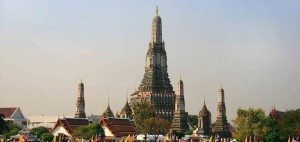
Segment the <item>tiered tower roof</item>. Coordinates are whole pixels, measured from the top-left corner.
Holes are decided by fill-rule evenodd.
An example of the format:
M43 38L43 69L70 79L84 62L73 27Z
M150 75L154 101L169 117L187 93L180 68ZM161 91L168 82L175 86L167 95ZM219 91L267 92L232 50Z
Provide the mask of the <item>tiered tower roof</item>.
M207 109L205 101L205 96L204 98L204 103L202 108L200 112L199 111L198 122L198 133L208 136L211 135L211 114L209 110Z
M202 108L200 112L199 113L199 117L211 116L211 114L209 110L208 110L206 106L205 102L205 100Z
M168 73L167 68L167 56L164 42L162 38L162 20L159 15L159 11L157 6L155 16L153 17L152 24L151 38L148 47L146 58L145 72L143 78L139 87L137 91L132 94L131 102L139 102L143 99L150 102L155 105L157 114L166 119L172 122L175 105L175 93L171 84Z
M147 54L146 59L145 73L141 83L138 89L140 93L141 92L162 93L174 93L173 88L170 82L169 76L167 70L167 57L164 44L162 37L162 22L161 18L158 13L158 6L156 10L156 14L153 18L152 23L152 30L151 39L149 43L149 46Z
M84 85L82 81L82 78L81 81L78 86L78 91L77 102L76 107L75 118L86 118L85 109L84 91Z
M132 114L133 112L128 102L128 99L127 99L125 104L121 111L122 112L117 112L117 116L115 117L124 118L132 119Z
M130 114L129 113L131 114L132 112L132 110L129 105L128 100L127 100L125 104L120 113Z
M108 118L106 117L114 117L114 115L111 109L109 103L109 99L108 101L108 105L105 111L103 112L102 117Z
M214 130L213 130L215 134L217 134L222 138L231 138L231 133L229 125L227 121L226 111L225 102L224 89L222 87L219 89L218 96L218 109L217 107L218 114L216 122L214 124Z
M185 111L184 91L184 86L183 82L180 77L180 79L177 85L177 92L176 96L175 109L174 116L172 122L171 128L172 130L176 130L178 132L184 132L189 129L187 118L188 114Z

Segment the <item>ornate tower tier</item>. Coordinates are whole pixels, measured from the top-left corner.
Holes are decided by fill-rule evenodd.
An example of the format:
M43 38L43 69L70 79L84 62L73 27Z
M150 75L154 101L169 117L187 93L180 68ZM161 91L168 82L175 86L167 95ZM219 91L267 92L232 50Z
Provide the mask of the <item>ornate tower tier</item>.
M169 76L167 70L167 57L163 40L162 39L162 22L161 18L158 14L158 7L156 10L156 14L153 19L152 24L152 33L151 40L149 43L148 51L146 57L145 73L141 83L139 87L139 91L144 93L143 94L155 93L165 93L174 94L173 88L170 82Z
M231 134L228 122L227 123L226 110L225 104L224 91L222 87L221 87L218 93L218 106L217 110L218 114L216 122L214 124L214 130L213 128L214 133L219 135L221 139L222 138L230 138L231 136Z
M78 86L78 94L76 107L75 118L86 118L85 109L84 93L84 84L82 83L82 79Z
M183 82L181 79L178 81L177 90L175 106L174 118L173 119L171 128L172 130L176 130L178 132L184 132L189 129L187 122L187 115L188 115L185 111L184 91L184 89Z
M207 135L207 136L211 135L211 114L209 110L207 108L205 102L205 98L204 100L204 104L200 112L199 111L198 122L198 130L200 134Z
M145 71L144 76L139 87L137 91L132 94L131 102L138 102L142 99L149 101L155 105L157 110L157 114L170 121L173 119L173 114L175 106L175 94L172 87L167 70L167 58L164 41L162 39L162 21L160 15L159 17L158 8L156 8L156 14L153 19L152 24L152 30L151 39L149 43L148 51L146 55L146 59Z
M110 107L109 102L108 105L106 109L102 114L101 116L105 118L112 117L114 117L114 115Z
M132 118L132 110L129 105L128 100L128 98L124 106L121 111L122 112L117 112L117 113L116 117L119 118L128 118L130 121Z

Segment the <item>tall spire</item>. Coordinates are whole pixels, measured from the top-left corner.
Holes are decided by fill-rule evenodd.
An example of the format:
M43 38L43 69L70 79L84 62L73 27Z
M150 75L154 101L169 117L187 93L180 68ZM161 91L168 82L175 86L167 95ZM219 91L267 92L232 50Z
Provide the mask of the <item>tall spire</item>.
M187 113L185 111L184 91L183 81L181 79L178 81L177 92L175 104L175 109L174 116L171 127L172 130L175 130L179 132L183 132L187 130L188 130L187 119Z
M173 113L175 109L175 93L171 84L168 73L167 68L167 55L164 43L162 39L162 22L161 18L158 14L158 6L156 9L156 13L153 18L152 22L151 37L150 41L148 45L148 50L146 55L146 59L145 71L143 78L139 87L135 94L130 98L131 102L145 100L154 104L157 109L156 113L164 118L169 121L172 121L173 117ZM154 99L148 100L146 96L150 96L150 98L156 98Z
M175 104L175 111L182 111L184 112L185 111L185 107L184 92L184 85L182 80L180 80L182 79L178 80L177 88L177 92Z
M177 88L177 95L184 96L184 87L182 79L181 81L181 76L179 80L178 79Z
M161 43L162 41L162 22L161 17L157 14L159 14L158 7L157 5L156 9L156 13L153 19L152 24L152 33L151 42L157 43Z
M228 122L227 121L226 111L224 90L221 85L221 87L218 93L218 104L217 111L218 113L216 123L215 121L214 133L218 134L221 138L230 138L231 136L231 134Z
M209 110L207 109L205 101L205 93L204 95L204 103L201 110L200 110L198 118L198 133L206 135L210 135L211 133L211 114Z
M110 107L109 100L109 94L108 97L108 104L107 109L103 112L102 117L107 117L105 118L110 117L114 117L114 115Z
M84 93L84 84L82 82L82 78L81 81L78 86L78 90L77 101L76 107L75 118L86 118L85 109Z
M167 57L164 45L164 43L162 40L162 26L161 21L162 21L160 16L157 15L153 17L152 26L151 41L149 42L149 46L148 51L146 57L146 62L144 78L143 77L142 83L139 87L139 91L142 91L154 93L174 93L173 88L170 82L169 76L167 70ZM158 12L158 7L156 11Z
M207 109L205 99L205 93L204 96L204 102L202 108L201 112L202 111L207 111Z

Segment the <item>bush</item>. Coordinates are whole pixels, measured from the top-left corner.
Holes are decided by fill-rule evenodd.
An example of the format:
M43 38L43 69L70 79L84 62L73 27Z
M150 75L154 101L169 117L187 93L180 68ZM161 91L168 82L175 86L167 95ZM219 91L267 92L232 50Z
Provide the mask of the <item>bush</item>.
M42 133L41 140L44 141L53 141L54 135L53 135L50 133L44 133L43 135Z

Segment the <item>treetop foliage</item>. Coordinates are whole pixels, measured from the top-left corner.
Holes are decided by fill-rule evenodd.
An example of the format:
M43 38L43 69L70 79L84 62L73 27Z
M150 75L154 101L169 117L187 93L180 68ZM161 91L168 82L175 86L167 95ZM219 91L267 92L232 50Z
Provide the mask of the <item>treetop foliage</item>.
M138 129L138 130L142 132L145 126L143 125L145 120L147 119L156 117L156 109L154 105L149 102L145 101L147 100L143 100L140 102L135 102L132 104L133 110L134 111L133 116L135 124Z
M34 128L33 127L30 131L30 134L35 135L39 136L38 137L38 138L42 138L40 137L45 133L49 133L49 129L45 127L41 126L38 127Z
M275 141L280 142L287 141L289 137L298 136L300 136L300 111L298 110L290 110L284 113L283 117L281 119L275 120L270 117L266 116L264 111L260 108L256 109L252 108L246 109L248 110L239 108L237 111L237 117L233 120L234 126L236 130L233 134L234 138L235 138L240 141L244 140L247 137L255 137L256 141Z
M198 116L196 115L188 115L188 121L191 125L192 126L195 128L196 126L197 128L198 122Z
M73 134L73 137L76 138L80 139L82 138L86 140L88 140L96 136L97 134L98 138L100 135L102 139L103 137L104 139L105 135L104 131L100 124L96 123L98 124L90 124L85 126L81 126L77 128Z

